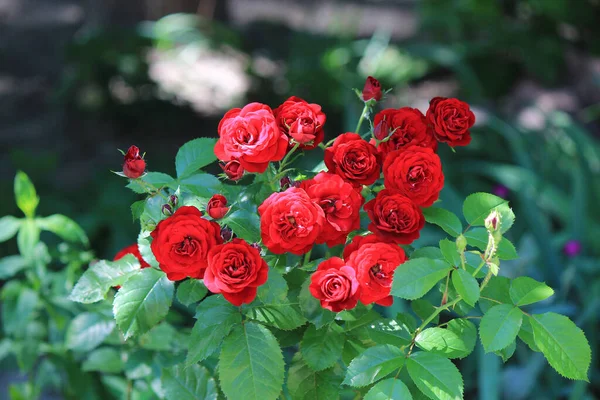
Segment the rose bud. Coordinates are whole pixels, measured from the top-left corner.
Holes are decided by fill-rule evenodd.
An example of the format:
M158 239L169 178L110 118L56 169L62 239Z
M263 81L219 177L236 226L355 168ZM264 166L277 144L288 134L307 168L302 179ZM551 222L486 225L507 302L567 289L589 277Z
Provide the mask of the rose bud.
M257 242L253 242L255 243L250 244L251 247L258 250L259 251L261 251L262 250L260 246Z
M135 146L131 146L128 150L124 157L123 174L129 178L134 179L139 178L144 172L146 167L146 163L140 155L139 152L139 148Z
M500 226L500 214L495 210L493 210L485 220L485 226L488 231L493 232L499 230Z
M382 92L380 84L378 80L371 76L368 76L365 82L364 89L363 87L362 95L363 101L367 102L372 99L377 101L381 100L382 96Z
M176 207L178 203L178 197L174 195L171 195L169 198L169 203L172 207Z
M383 118L375 127L373 132L376 139L380 141L386 139L389 134L389 125L385 118Z
M207 210L206 208L207 213L211 218L216 219L220 219L224 217L227 213L229 211L229 207L226 207L227 201L224 195L217 194L212 196L207 205Z
M233 236L233 234L232 229L225 225L221 229L220 235L221 233L221 238L226 242L231 240Z
M164 204L161 210L163 214L164 215L168 217L172 215L173 213L173 208L168 204Z
M227 176L231 180L236 181L240 180L243 176L244 172L245 172L239 161L235 160L231 160L224 164L219 164Z

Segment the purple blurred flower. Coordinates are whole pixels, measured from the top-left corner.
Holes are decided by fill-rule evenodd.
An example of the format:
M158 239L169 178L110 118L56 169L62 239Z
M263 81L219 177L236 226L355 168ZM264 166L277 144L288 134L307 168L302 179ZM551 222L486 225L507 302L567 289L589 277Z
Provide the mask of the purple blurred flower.
M504 198L508 197L509 193L509 189L505 186L501 184L497 184L499 185L494 186L493 191L494 194L499 197Z
M569 257L574 257L576 256L581 252L582 246L580 242L576 240L570 240L565 243L565 244L563 248L564 253Z

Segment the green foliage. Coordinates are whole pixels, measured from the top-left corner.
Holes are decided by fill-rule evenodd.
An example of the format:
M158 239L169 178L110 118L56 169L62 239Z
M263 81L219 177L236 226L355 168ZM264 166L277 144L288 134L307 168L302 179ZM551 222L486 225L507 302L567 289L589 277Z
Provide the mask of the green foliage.
M190 141L180 147L175 160L177 174L178 178L184 178L189 176L201 168L217 160L213 150L216 140L209 138L199 138Z
M218 392L215 381L210 375L207 369L199 365L193 365L186 368L182 365L178 365L171 368L165 368L162 373L161 381L166 400L194 400L198 399L211 400L216 400L218 397Z
M262 322L266 324L282 330L293 330L306 323L306 321L299 308L297 303L292 303L286 300L287 301L269 304L263 304L257 303L247 308L247 316L252 319Z
M392 295L406 299L413 300L421 297L427 293L441 279L447 275L451 268L445 261L422 258L409 260L400 266L395 272L391 292Z
M107 337L112 333L116 325L113 319L97 313L82 313L73 319L67 330L66 334L65 343L68 348L75 351L88 352L94 349L104 342Z
M518 277L511 282L509 292L512 302L517 306L522 306L532 304L546 299L554 294L554 290L543 283L538 282L531 278L527 277Z
M260 221L258 215L242 209L240 209L230 213L220 220L220 224L229 226L237 236L248 241L249 243L253 243L256 239L260 237Z
M37 225L43 230L49 231L57 235L66 241L80 243L86 246L90 244L86 234L81 227L71 219L63 215L56 214L44 218L40 218L36 220Z
M318 371L332 367L341 356L344 345L345 339L344 335L342 335L343 329L336 324L331 324L318 330L313 324L307 328L300 344L300 349L304 360L313 370Z
M19 230L17 237L17 242L19 251L22 255L28 259L32 259L34 254L34 249L39 240L40 234L40 230L38 226L34 220L28 219L23 221Z
M118 350L112 348L104 347L95 350L91 352L82 365L83 371L94 371L115 374L123 371L124 365L121 355Z
M395 346L389 345L379 345L370 348L354 359L348 367L345 378L343 382L344 384L356 387L363 387L371 384L387 376L393 372L402 368L405 364L406 356L404 352Z
M487 352L499 351L511 344L515 339L520 329L523 315L522 311L518 308L508 304L501 304L493 307L486 312L481 320L479 332L482 344Z
M485 218L494 210L498 211L500 215L501 226L500 228L502 233L506 232L511 227L514 222L515 216L513 212L508 206L507 200L487 193L475 193L467 196L463 204L463 213L468 223L472 226L483 226Z
M118 291L113 304L113 311L117 325L123 333L125 339L145 333L163 319L166 315L172 302L174 290L173 282L168 280L165 274L152 268L147 268L141 270L129 278Z
M5 216L0 219L0 243L8 240L12 238L17 232L20 228L22 221L12 216Z
M24 213L26 217L30 218L34 217L36 209L40 201L33 184L27 175L23 171L18 171L15 177L14 184L14 190L16 203L20 210Z
M19 255L14 255L12 256L8 256L0 259L0 279L7 279L12 277L20 271L24 269L29 265L26 259Z
M298 299L301 310L305 318L314 325L317 330L330 323L334 320L336 314L320 306L320 302L310 294L308 287L310 284L310 278L303 283Z
M339 399L340 387L343 379L335 373L333 368L320 371L316 371L309 367L302 357L300 351L294 355L288 372L287 383L287 388L292 400Z
M462 232L462 225L460 221L456 215L451 212L441 208L435 207L429 207L423 209L423 213L427 222L437 225L442 228L445 232L454 237L458 237Z
M178 301L187 306L197 302L204 298L208 292L207 288L206 288L201 280L193 279L187 279L179 284L177 288L176 296Z
M475 278L463 269L457 269L452 272L452 282L458 294L463 298L465 302L472 306L474 306L479 299L480 293L479 286Z
M282 354L276 339L265 327L252 322L239 325L235 325L232 331L224 340L219 359L219 373L221 388L227 397L236 399L241 398L251 400L275 400L281 391L284 379L284 363Z
M412 400L413 398L408 388L400 379L391 378L379 382L372 387L367 393L364 398L364 400L394 400L398 399L407 400Z
M474 326L469 326L464 323L456 322L462 320L457 319L451 321L452 327L449 325L447 329L435 327L426 329L420 332L415 338L415 342L418 347L429 352L441 355L447 358L463 358L469 355L473 351L476 340L476 331ZM468 322L466 319L462 321Z
M463 398L463 381L460 373L451 361L439 355L427 352L418 352L411 355L406 361L407 368L409 375L420 391L433 400L458 400Z

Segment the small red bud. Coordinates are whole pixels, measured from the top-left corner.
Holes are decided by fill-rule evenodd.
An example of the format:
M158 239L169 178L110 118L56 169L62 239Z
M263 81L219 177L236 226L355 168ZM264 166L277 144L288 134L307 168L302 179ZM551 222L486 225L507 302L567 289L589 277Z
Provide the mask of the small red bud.
M222 194L217 194L212 196L207 205L207 209L206 210L209 216L214 219L220 219L224 217L227 213L229 211L229 207L227 207L227 199Z
M240 180L243 176L244 170L239 161L235 160L231 160L224 164L219 164L228 178L234 181Z
M377 101L381 100L382 96L382 92L380 84L378 80L371 76L369 76L366 80L362 93L362 97L365 102L369 101L369 100L373 99Z
M173 208L168 204L164 204L161 210L163 214L164 215L168 217L172 215L173 213Z
M233 232L232 231L227 225L223 226L220 233L222 238L225 242L227 242L231 240L233 236Z
M131 146L128 150L124 157L123 174L129 178L134 179L138 178L143 175L146 167L146 163L140 155L139 152L139 148L135 146Z
M389 133L390 133L389 128L390 128L388 123L385 117L375 126L374 132L373 132L376 139L381 141L388 137Z
M169 203L172 207L176 207L178 203L178 197L174 195L171 195L169 198Z

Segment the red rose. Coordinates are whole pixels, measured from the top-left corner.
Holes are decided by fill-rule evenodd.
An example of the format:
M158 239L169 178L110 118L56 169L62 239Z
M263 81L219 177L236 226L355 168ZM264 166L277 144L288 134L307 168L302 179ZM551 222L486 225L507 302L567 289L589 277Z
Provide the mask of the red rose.
M434 97L430 102L426 115L427 120L432 127L435 137L441 142L447 143L451 147L468 145L471 140L469 129L475 124L475 117L468 104L455 98Z
M439 197L439 193L443 187L444 183L444 176L442 170L441 161L439 157L432 149L416 146L412 146L401 150L397 150L389 153L384 162L383 170L385 187L389 189L396 189L410 199L417 205L423 207L431 206Z
M131 146L128 150L124 157L123 174L129 178L134 179L139 178L144 172L146 167L146 163L144 159L140 156L139 152L139 148L135 146Z
M365 102L370 101L368 100L374 99L377 101L381 100L382 96L382 92L380 84L378 80L370 76L368 76L365 83L362 93L362 97Z
M394 272L396 268L406 260L406 256L402 248L397 245L387 243L380 242L365 244L351 254L349 258L345 261L355 269L357 274L357 279L360 285L360 301L364 304L376 303L385 306L390 306L393 302L390 292Z
M324 161L329 171L340 176L345 180L351 183L356 187L373 184L380 177L380 167L381 161L380 156L376 148L371 144L364 140L357 133L345 133L337 137L333 145L325 150Z
M301 144L301 148L308 149L312 149L316 147L323 141L324 135L323 126L326 120L326 116L321 110L321 106L317 104L311 104L300 98L292 96L274 110L275 117L282 132Z
M300 187L305 190L309 197L322 208L325 216L325 221L321 233L317 238L317 244L325 243L330 247L345 243L348 233L360 228L360 209L365 199L357 192L351 184L344 181L340 176L324 172L321 172L311 179L302 182Z
M229 207L227 207L227 201L226 197L220 194L216 194L212 196L207 205L206 211L209 216L214 219L220 219L224 217L227 213L229 211Z
M140 267L143 269L144 268L150 267L150 265L143 259L139 250L137 242L133 244L124 248L117 253L112 261L116 261L122 258L128 254L132 254L137 258L140 263Z
M278 161L283 159L287 151L288 145L288 137L280 131L270 106L259 103L250 103L241 109L237 108L231 110L226 113L220 122L218 128L219 139L215 145L214 151L217 158L224 161L237 160L246 171L264 173L270 161Z
M386 240L381 238L380 238L373 234L369 234L364 236L358 235L353 237L352 241L346 245L343 251L343 257L346 261L351 254L365 244L371 243L386 242L390 242Z
M261 236L264 244L272 253L281 254L288 252L298 255L306 253L314 244L322 229L325 220L323 210L313 202L303 189L291 187L283 192L272 193L258 208L261 222Z
M225 298L236 307L244 303L250 303L255 299L257 292L257 287L263 284L267 281L269 268L266 262L261 258L259 250L253 247L243 240L237 238L228 243L213 247L208 254L208 265L204 277L204 284L212 293L222 293Z
M244 172L245 172L239 161L235 160L231 160L224 164L219 164L229 179L235 181L240 180L243 176Z
M341 259L337 257L333 257L320 263L317 269L311 277L311 282L309 288L310 293L316 298L320 300L321 306L334 312L355 308L360 295L359 283L356 278L356 273L355 269L348 265Z
M421 209L399 191L395 190L385 189L378 193L376 197L365 204L364 208L372 221L367 228L377 236L401 244L410 244L420 236L420 230L425 226L425 220Z
M182 206L170 217L159 222L151 235L153 239L151 249L157 260L161 269L166 273L169 280L176 281L189 277L199 279L203 277L208 264L207 256L210 249L224 242L220 236L221 227L215 222L202 218L202 214L197 208L190 206Z
M379 144L378 148L381 153L383 160L391 151L402 149L414 145L424 147L430 147L435 151L437 148L437 142L431 132L428 128L425 116L417 109L406 107L398 109L386 109L378 113L374 119L375 130L381 138L377 138L381 140L391 134L390 138L386 141ZM386 133L384 137L382 131Z

